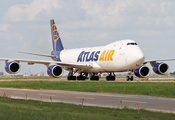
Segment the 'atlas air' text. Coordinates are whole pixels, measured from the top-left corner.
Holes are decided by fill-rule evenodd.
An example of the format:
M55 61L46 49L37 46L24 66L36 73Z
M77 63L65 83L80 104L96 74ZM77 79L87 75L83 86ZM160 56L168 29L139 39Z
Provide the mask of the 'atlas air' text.
M98 61L113 61L113 57L115 50L105 50L101 53L101 52L102 51L96 51L88 52L82 51L79 55L77 61L78 62L85 62L96 61L100 60ZM100 55L100 57L98 56ZM102 53L100 54L102 55L99 54Z

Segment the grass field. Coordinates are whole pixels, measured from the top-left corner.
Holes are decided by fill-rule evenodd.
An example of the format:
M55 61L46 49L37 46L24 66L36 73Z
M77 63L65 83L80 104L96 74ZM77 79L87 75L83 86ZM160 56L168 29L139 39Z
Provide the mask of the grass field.
M76 91L88 92L107 93L112 93L125 94L144 95L154 96L169 97L174 97L175 99L175 82L170 83L158 82L116 82L96 81L6 81L4 82L0 82L0 87L7 87L18 88L37 89L44 89L57 90Z
M119 109L102 108L98 107L90 107L84 106L84 109L82 113L82 106L80 105L76 105L60 103L54 103L42 102L42 109L41 106L41 102L39 101L34 101L30 100L26 102L25 100L19 100L13 99L12 98L11 103L9 98L3 99L5 98L0 97L0 120L50 120L100 120L134 120L139 119L138 116L138 111L136 110L128 109L126 108L122 111ZM175 116L175 114L164 113L156 112L152 112L144 110L140 110L140 120L174 120Z

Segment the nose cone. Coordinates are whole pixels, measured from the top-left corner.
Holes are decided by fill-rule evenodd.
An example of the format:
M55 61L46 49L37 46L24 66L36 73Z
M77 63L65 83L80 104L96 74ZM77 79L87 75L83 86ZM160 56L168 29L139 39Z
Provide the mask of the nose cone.
M142 51L138 51L138 53L134 55L135 59L135 63L139 65L140 67L142 65L145 59L144 55Z
M130 69L136 69L142 65L145 59L144 55L142 51L139 47L134 47L136 48L133 48L128 51L127 58L128 65L130 66Z

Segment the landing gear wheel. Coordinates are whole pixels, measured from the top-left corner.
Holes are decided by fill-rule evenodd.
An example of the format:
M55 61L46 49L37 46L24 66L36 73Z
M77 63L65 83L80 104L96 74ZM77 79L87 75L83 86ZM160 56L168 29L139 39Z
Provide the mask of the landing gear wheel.
M79 76L77 76L77 80L84 80L88 77L83 75L82 74L81 72Z
M133 81L133 76L127 76L126 79L127 81L131 80L129 81Z
M73 76L73 69L70 69L68 76L67 75L67 80L76 80L76 76Z
M68 76L67 79L70 80L76 80L76 76Z
M99 80L99 76L95 76L95 73L93 73L93 74L90 79L90 80L94 80L98 81Z
M133 81L133 76L131 76L130 80Z
M126 80L128 81L130 81L128 80L133 81L133 77L132 74L133 70L129 70L128 73L127 77L126 75Z
M129 75L128 77L127 75L126 80L129 81L130 79Z
M115 81L115 76L107 76L106 79L108 81Z
M110 71L110 73L107 77L106 75L106 80L109 81L115 81L115 74L113 72L113 76L111 72Z

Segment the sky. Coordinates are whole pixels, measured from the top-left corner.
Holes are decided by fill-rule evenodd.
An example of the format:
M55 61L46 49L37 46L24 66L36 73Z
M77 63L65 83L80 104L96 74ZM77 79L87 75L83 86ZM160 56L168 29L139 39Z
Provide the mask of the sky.
M65 49L88 47L105 45L117 41L115 40L131 39L136 41L141 48L145 55L146 60L164 59L175 58L175 6L175 0L24 0L1 0L0 5L0 58L15 58L28 59L47 60L51 60L50 58L40 57L18 53L18 51L46 54L50 54L52 50L52 46L50 26L50 19L54 19L62 41L63 45ZM27 63L21 63L21 71L17 74L22 74L29 73L29 69L33 73L39 73L44 72L46 75L47 68L43 65L27 65ZM171 62L166 62L170 67L169 72L175 72L175 61ZM6 74L4 67L5 67L5 62L0 60L0 70ZM147 65L151 70L152 68L148 63Z

